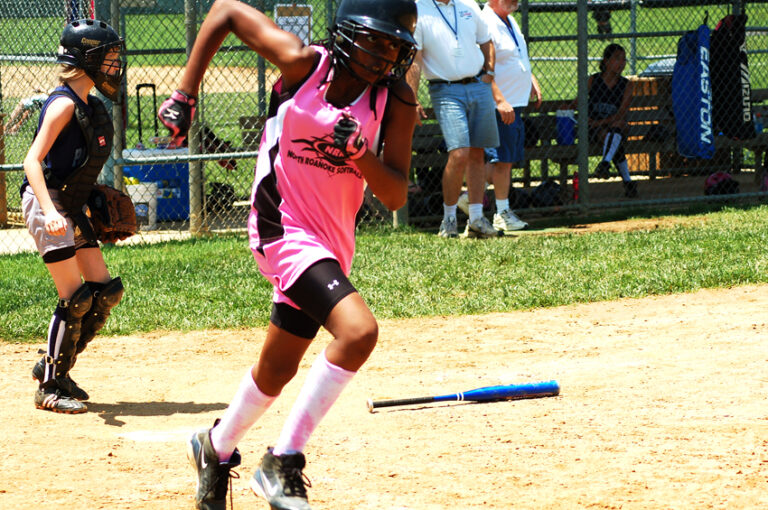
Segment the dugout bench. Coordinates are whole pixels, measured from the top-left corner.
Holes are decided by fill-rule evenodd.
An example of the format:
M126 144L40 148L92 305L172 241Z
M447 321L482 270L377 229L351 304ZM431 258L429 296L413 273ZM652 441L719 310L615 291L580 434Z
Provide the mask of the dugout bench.
M647 175L649 180L654 180L663 172L668 175L678 175L686 173L710 173L717 170L740 172L743 149L755 152L755 182L761 181L766 171L766 154L768 150L768 125L752 139L736 140L720 135L715 135L715 157L711 160L686 161L678 155L675 137L675 123L670 92L671 78L632 78L634 85L633 96L627 116L628 132L625 148L631 175ZM566 100L545 100L537 110L530 104L525 111L527 137L522 178L512 178L512 182L522 182L524 188L530 188L533 181L545 181L551 177L550 161L557 166L557 181L565 188L570 177L568 166L577 164L578 145L558 145L557 140L556 112ZM417 183L431 193L440 192L439 181L448 158L439 125L435 119L433 109L426 109L427 117L415 129L412 145L412 174ZM752 111L761 114L764 122L768 122L768 89L752 90ZM601 156L602 143L590 143L588 152L589 156ZM540 176L532 177L531 164L534 160L539 162ZM530 143L531 134L536 144ZM591 177L594 169L590 168Z
M715 135L715 155L712 160L687 161L677 154L675 121L673 112L669 79L634 78L634 93L627 116L628 132L625 147L630 173L634 175L647 175L649 180L654 180L663 171L670 175L701 172L706 173L721 170L737 173L741 170L743 148L755 153L755 178L759 179L765 170L764 154L768 149L768 131L764 130L753 138L742 140L735 140L722 135ZM558 181L565 187L568 180L568 166L577 163L578 145L557 145L556 112L564 101L544 101L538 111L530 105L526 108L527 125L533 126L539 138L537 145L525 149L526 160L524 164L522 181L525 187L530 186L531 180L530 161L540 161L541 181L549 177L549 160L559 165ZM752 90L752 102L753 112L760 112L764 119L768 109L768 89ZM602 143L590 143L588 152L589 156L600 156L602 152Z

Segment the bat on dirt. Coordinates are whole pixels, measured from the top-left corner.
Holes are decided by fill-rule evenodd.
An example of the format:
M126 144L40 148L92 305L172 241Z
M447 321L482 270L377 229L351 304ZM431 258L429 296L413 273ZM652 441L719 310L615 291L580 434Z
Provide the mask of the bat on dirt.
M541 382L483 387L459 393L425 397L373 401L371 398L366 402L371 413L377 408L449 401L472 401L483 402L526 399L554 396L559 395L560 387L554 379L550 381Z

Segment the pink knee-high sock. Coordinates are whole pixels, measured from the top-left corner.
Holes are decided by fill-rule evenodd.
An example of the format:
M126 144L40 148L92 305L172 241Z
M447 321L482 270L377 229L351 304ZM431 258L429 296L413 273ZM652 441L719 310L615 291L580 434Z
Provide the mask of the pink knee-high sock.
M273 450L273 455L281 455L287 453L302 452L310 436L349 382L355 374L332 364L328 361L324 350L314 362L300 393L282 430L279 438Z
M272 404L276 398L265 394L259 389L254 380L249 369L242 379L240 386L219 424L214 427L210 434L212 444L221 462L229 460L237 445L247 432Z

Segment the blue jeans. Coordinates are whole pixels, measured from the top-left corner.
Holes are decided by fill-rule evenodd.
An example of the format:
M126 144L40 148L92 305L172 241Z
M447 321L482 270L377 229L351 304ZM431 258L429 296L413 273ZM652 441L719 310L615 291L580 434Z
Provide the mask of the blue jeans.
M494 117L496 109L490 84L478 81L470 84L429 84L429 90L435 114L441 129L448 151L464 147L481 148L491 148L499 146L499 136L497 127Z

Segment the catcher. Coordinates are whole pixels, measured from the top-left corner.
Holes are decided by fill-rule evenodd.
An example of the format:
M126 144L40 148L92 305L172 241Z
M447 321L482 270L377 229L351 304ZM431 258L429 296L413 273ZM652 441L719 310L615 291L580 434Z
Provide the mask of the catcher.
M36 408L61 413L84 413L88 396L68 375L77 357L104 325L112 309L122 299L123 287L120 278L110 276L97 241L113 241L136 231L135 213L130 206L125 220L105 213L111 210L105 195L119 192L102 186L96 189L96 179L110 154L113 140L112 122L103 103L89 92L95 87L111 100L116 101L124 71L124 42L110 26L101 21L84 19L72 22L63 29L57 60L60 65L59 83L43 105L36 134L23 163L25 175L20 191L25 222L56 287L59 299L49 325L46 355L33 367L33 375L40 383L34 398ZM93 226L111 229L106 234ZM89 198L94 207L88 208Z

